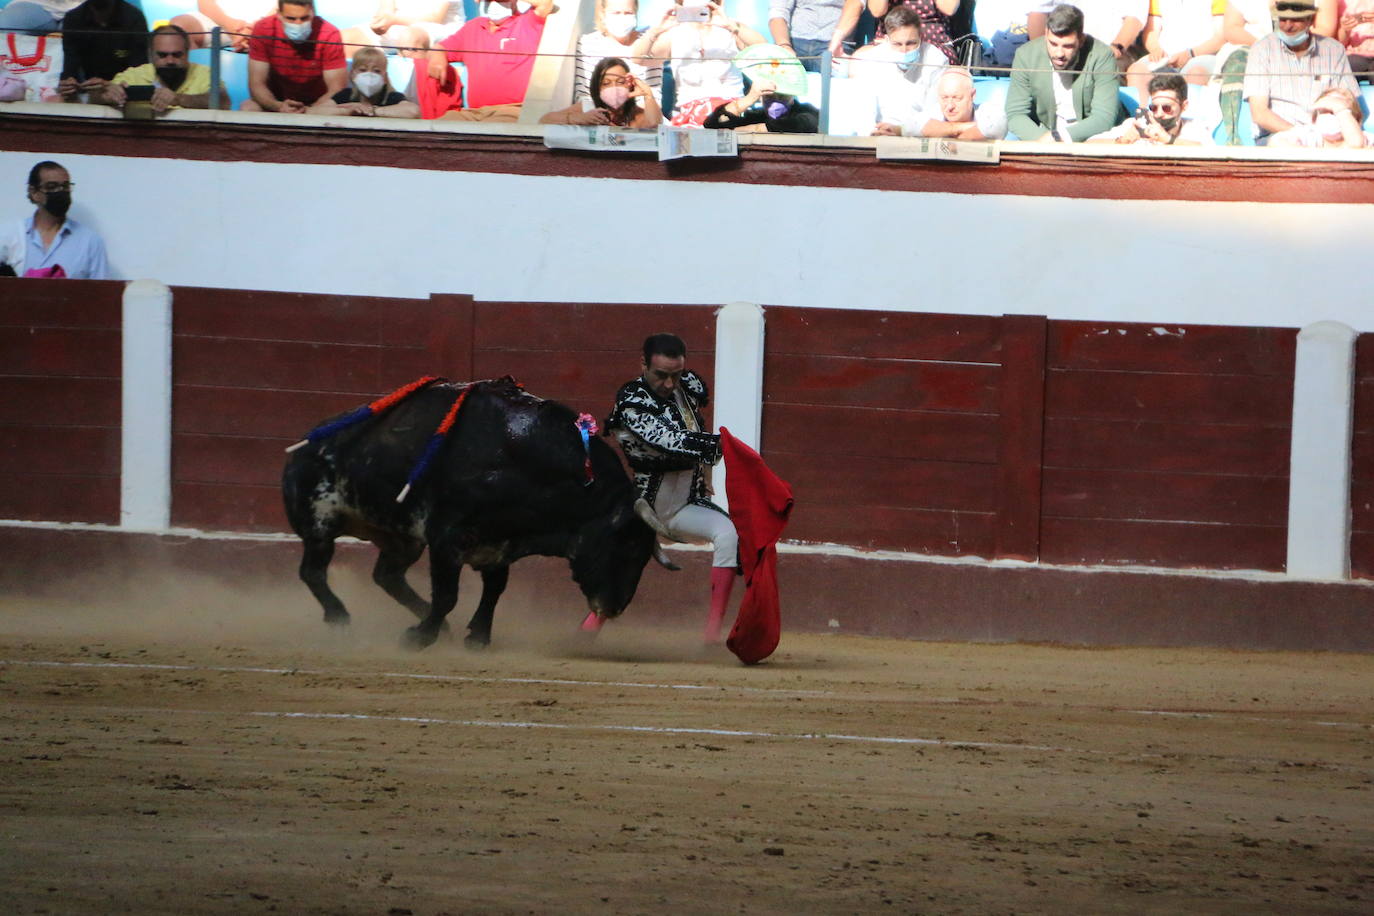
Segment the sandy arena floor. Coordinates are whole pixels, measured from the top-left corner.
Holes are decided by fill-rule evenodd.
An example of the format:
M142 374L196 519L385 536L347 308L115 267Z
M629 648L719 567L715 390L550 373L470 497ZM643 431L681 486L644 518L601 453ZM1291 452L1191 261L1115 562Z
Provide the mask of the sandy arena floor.
M567 638L577 621L500 608L491 650L470 654L454 639L414 655L397 646L408 617L379 595L355 601L355 624L343 639L324 627L302 586L245 595L169 581L74 606L57 599L0 597L0 913L727 913L1374 912L1374 657L931 644L789 634L768 664L745 669L724 651L701 652L692 633L655 628L631 612L589 646Z

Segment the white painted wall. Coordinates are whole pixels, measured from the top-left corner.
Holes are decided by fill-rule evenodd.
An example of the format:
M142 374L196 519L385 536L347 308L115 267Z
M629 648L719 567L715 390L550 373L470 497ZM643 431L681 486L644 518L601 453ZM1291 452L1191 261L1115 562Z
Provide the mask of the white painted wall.
M720 183L533 177L366 167L207 162L61 155L77 184L73 214L103 233L118 277L157 279L169 284L420 297L433 292L460 292L491 300L699 303L728 302L997 314L1015 312L1079 319L1303 327L1323 318L1374 331L1360 281L1371 218L1364 206L1096 200L756 186ZM23 185L36 154L0 152L0 220L27 214Z

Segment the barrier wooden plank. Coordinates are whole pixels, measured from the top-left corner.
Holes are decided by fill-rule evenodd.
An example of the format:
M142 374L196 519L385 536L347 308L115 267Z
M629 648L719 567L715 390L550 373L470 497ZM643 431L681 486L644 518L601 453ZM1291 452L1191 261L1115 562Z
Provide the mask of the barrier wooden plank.
M174 481L172 491L172 511L175 525L199 529L257 532L289 531L283 506L280 486L262 486Z
M614 353L630 364L631 376L644 338L662 332L677 334L688 346L688 365L694 365L700 356L714 351L716 306L696 305L637 305L633 304L494 302L476 302L475 321L475 339L480 349L567 352L600 351Z
M1297 329L1275 328L1239 328L1214 326L1074 321L1054 321L1048 344L1047 364L1055 368L1219 374L1263 375L1291 377L1294 365Z
M993 557L995 516L991 513L982 513L885 507L852 507L841 505L800 504L787 529L787 539L806 542L835 543L867 549L887 549L936 555Z
M769 405L764 413L763 440L766 449L777 443L804 443L811 454L925 459L992 464L997 461L998 416L991 413L961 413L870 408L865 406L818 406L777 403Z
M121 329L123 282L83 280L55 284L48 280L13 278L0 278L0 327L78 328L116 330Z
M1227 423L1237 425L1287 427L1291 422L1292 400L1292 377L1272 376L1215 376L1168 373L1059 370L1051 368L1046 396L1046 416L1058 418L1085 418L1187 423Z
M40 420L47 422L61 421L72 425L117 427L120 423L121 393L119 380L109 378L83 378L36 376L24 377L0 375L0 427L12 424L28 424Z
M996 465L871 458L857 460L841 456L817 455L771 451L768 460L772 469L791 484L795 493L804 493L808 504L847 506L857 511L862 507L884 507L914 509L940 509L991 512L996 508Z
M1102 420L1049 417L1045 425L1044 462L1047 467L1078 467L1239 474L1259 476L1286 476L1289 468L1290 439L1288 428L1150 421Z
M120 356L121 334L118 330L94 328L0 327L0 366L5 375L118 378L121 371Z
M178 434L173 439L173 476L178 482L279 487L283 468L288 457L283 450L287 440L237 437Z
M766 310L768 353L778 357L790 355L859 357L869 359L912 359L999 363L1000 319L992 316L974 316L842 309L773 307Z
M81 476L68 474L12 473L0 472L0 518L24 520L115 524L119 521L120 499L118 478L106 476Z
M1286 526L1204 525L1184 522L1058 518L1047 517L1042 520L1041 560L1046 563L1079 565L1083 564L1144 565L1184 568L1282 570L1286 561Z
M1000 390L999 459L997 482L995 552L997 556L1032 561L1039 556L1039 523L1042 510L1041 487L1046 367L1047 319L1037 316L1004 316L1002 323Z
M243 389L212 386L178 385L173 403L173 429L182 434L279 437L289 442L297 440L325 419L358 406L370 398L354 394L309 392L272 389Z
M254 340L303 341L317 343L380 345L386 343L389 330L399 325L412 345L419 327L417 306L429 306L426 300L185 287L176 287L174 291L175 313L175 334L182 336L204 336Z
M1285 526L1287 518L1288 478L1125 471L1117 469L1046 469L1044 474L1043 512L1045 516L1101 519L1190 521L1234 525Z
M783 359L769 358L766 369L765 402L833 406L855 405L873 408L940 410L989 413L998 411L998 370L996 366L796 355Z
M118 427L13 425L0 427L0 472L18 473L40 473L59 476L90 476L117 477L120 472L120 431Z

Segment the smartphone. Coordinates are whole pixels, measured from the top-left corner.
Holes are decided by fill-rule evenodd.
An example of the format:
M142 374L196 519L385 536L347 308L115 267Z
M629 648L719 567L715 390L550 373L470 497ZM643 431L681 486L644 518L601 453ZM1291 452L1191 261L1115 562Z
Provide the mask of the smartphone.
M126 101L133 101L144 102L151 101L154 91L154 87L150 85L133 85L125 87Z
M679 10L676 17L679 22L699 22L703 23L708 22L711 16L711 10L708 6L700 5L684 5Z

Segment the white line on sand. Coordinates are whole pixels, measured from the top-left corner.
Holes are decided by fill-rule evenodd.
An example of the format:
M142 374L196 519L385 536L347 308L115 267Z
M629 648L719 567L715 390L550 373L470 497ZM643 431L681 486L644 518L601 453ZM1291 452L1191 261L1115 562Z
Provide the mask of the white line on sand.
M18 665L36 667L94 668L272 674L277 675L306 675L369 678L385 678L477 683L497 683L678 690L688 691L766 693L794 696L832 696L830 691L796 690L781 688L665 683L608 681L543 678L472 676L394 672L367 672L303 668L274 668L235 666L211 666L118 662L75 662L32 660L0 660L0 665Z

